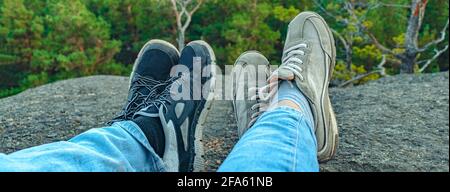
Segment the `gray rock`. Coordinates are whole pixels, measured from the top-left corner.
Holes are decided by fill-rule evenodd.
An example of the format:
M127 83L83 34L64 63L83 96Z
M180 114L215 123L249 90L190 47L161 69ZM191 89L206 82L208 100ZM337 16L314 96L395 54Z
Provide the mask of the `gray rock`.
M385 78L360 86L344 89L333 88L330 92L337 116L340 130L340 146L335 159L321 165L321 171L449 171L449 72L432 74L416 75L401 75ZM9 153L32 146L68 139L91 128L101 127L120 110L125 101L128 88L128 78L111 76L94 76L62 81L28 90L18 95L0 100L0 152ZM208 117L204 140L206 152L207 167L205 171L215 171L225 158L237 140L236 125L230 101L215 101L211 112Z

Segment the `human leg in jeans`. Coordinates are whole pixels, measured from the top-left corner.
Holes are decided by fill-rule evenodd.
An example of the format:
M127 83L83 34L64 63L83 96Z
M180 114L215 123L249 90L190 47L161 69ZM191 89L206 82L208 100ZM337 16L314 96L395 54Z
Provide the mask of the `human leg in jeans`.
M79 135L68 141L58 142L35 147L19 151L8 155L0 154L0 171L155 171L163 169L162 162L156 157L162 154L163 148L159 143L164 143L162 129L156 128L156 118L149 121L155 128L147 128L148 126L139 126L143 121L138 118L133 118L134 113L158 99L160 95L169 83L168 79L171 68L178 63L180 53L174 46L167 42L159 40L151 40L141 50L135 62L130 79L130 87L127 101L119 115L110 122L108 127L93 129Z
M18 151L8 155L4 154L0 154L0 172L137 172L149 172L164 171L165 167L162 161L150 145L140 128L132 121L115 122L112 126L102 128L92 129L75 137L68 141L64 141L42 145Z
M272 74L268 78L270 82L278 82L277 97L271 97L270 101L247 96L242 99L235 95L234 106L236 113L239 131L242 137L219 169L226 172L239 171L305 171L310 172L319 171L318 161L325 161L330 159L334 156L337 145L337 127L335 117L328 96L328 86L335 63L335 53L334 40L329 28L323 18L313 12L305 12L300 14L290 23L283 56L282 65ZM268 61L262 55L255 53L246 53L237 60L236 65L254 66L267 65ZM249 84L243 77L245 73L238 73L235 79L235 84Z
M208 44L201 42L194 42L185 47L181 55L181 60L177 49L168 43L158 40L152 40L144 46L137 59L131 77L131 82L128 100L121 114L110 122L108 127L90 130L68 141L47 144L19 151L8 155L0 154L0 171L37 171L41 172L52 171L145 171L149 172L162 171L192 171L196 165L196 169L201 169L201 164L200 150L199 142L195 140L200 126L204 120L204 115L203 111L208 110L205 99L182 101L175 101L169 97L171 88L183 83L186 78L188 82L193 81L191 74L184 78L169 78L169 73L175 65L179 63L191 72L194 57L200 58L202 67L213 63L214 55ZM205 78L202 83L206 84L209 79Z

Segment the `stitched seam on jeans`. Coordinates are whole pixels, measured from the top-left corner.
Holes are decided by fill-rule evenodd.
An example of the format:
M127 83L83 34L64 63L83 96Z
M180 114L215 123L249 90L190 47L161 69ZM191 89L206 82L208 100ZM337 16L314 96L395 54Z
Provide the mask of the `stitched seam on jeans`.
M291 171L295 172L296 171L297 161L297 155L299 136L299 128L298 128L300 124L300 120L303 118L303 114L300 114L302 115L298 117L297 120L296 127L295 125L296 131L295 146L294 151L294 155L293 170Z

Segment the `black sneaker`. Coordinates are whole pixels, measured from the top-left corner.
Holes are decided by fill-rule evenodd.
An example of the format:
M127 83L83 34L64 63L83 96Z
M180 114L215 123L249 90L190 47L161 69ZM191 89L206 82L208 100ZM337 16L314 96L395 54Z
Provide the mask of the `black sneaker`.
M170 43L162 40L151 40L143 46L139 53L134 65L133 70L130 76L130 84L127 102L118 116L108 123L110 125L115 122L131 120L135 112L136 112L146 107L156 100L169 84L171 82L169 79L170 71L172 67L178 64L180 52Z
M181 65L177 66L186 69L190 73L183 72L164 92L159 99L155 101L153 105L147 107L136 113L137 116L153 117L159 115L164 132L165 138L165 147L163 159L169 172L183 172L200 171L204 170L204 166L202 138L203 126L205 122L208 111L209 112L214 95L215 77L215 56L213 51L209 45L203 41L195 41L188 44L183 50L181 54L180 61ZM198 74L201 70L203 74Z

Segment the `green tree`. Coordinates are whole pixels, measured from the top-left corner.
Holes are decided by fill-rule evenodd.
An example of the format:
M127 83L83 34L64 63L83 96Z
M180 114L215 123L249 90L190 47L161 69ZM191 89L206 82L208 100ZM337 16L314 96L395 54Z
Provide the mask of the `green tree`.
M225 46L225 51L229 54L226 61L229 65L233 63L239 55L245 51L253 49L258 50L267 55L272 55L276 53L274 46L275 42L279 40L281 36L280 32L272 29L270 27L265 21L267 17L271 15L272 8L270 4L265 2L258 2L257 0L253 0L248 7L246 11L237 11L226 24L227 28L222 34L224 38L231 43ZM242 4L248 5L249 1L237 2L237 6L242 6Z
M123 0L119 1L115 0L84 0L89 9L99 17L103 19L110 24L111 37L122 42L121 51L117 54L116 59L123 64L132 64L136 56L140 49L148 40L157 38L167 40L175 44L175 37L176 33L172 17L172 12L169 1L153 0Z
M204 39L212 43L218 56L220 65L232 65L239 55L243 52L249 50L257 50L269 56L276 54L275 44L280 40L280 32L271 28L266 22L272 14L272 6L270 1L260 1L254 0L250 1L242 0L231 0L224 3L221 1L207 1L198 12L194 15L191 29L189 35L194 38ZM210 22L211 25L205 24Z
M333 83L338 85L359 84L371 80L379 78L380 75L370 71L373 70L385 75L384 67L378 64L380 61L384 61L382 54L371 43L368 37L364 32L363 28L368 27L369 28L373 26L373 22L369 18L370 10L373 8L369 2L349 1L345 0L329 1L319 1L315 0L315 5L317 10L328 22L336 39L337 53L337 63L333 79ZM386 63L382 62L383 66ZM381 68L381 70L376 68Z
M58 75L62 78L84 75L90 75L94 74L109 64L114 62L113 57L120 49L120 41L110 40L110 25L102 19L97 17L91 12L86 7L80 0L65 1L49 1L51 2L48 8L49 12L45 19L47 26L47 35L44 40L43 48L33 51L32 69L36 72L45 72L50 75Z
M288 24L299 12L310 10L318 12L324 17L335 32L338 51L338 62L334 77L338 84L344 84L353 79L358 79L348 84L357 84L378 78L378 74L397 74L405 62L397 56L408 52L407 42L416 39L410 37L417 35L417 47L427 47L411 57L417 71L435 72L449 69L448 50L445 50L449 37L445 34L445 41L426 46L430 42L442 39L442 29L448 18L448 1L444 0L427 1L419 0L293 0L201 0L202 4L192 17L192 21L185 32L185 42L202 39L210 43L215 50L219 65L231 65L242 52L249 50L258 50L268 57L272 64L280 64ZM96 74L127 74L141 47L150 39L164 39L176 45L178 28L171 0L0 0L0 97L16 93L29 87L65 78ZM422 25L413 35L407 33L410 25L419 22L410 22L414 4L419 1L419 13L427 13L418 19ZM389 48L389 51L381 49L379 45ZM435 50L441 51L442 55L436 54ZM380 70L380 60L384 67Z
M33 11L27 8L23 0L2 0L0 3L0 97L7 95L14 94L24 90L24 88L17 88L20 84L21 80L29 69L33 54L33 50L41 47L42 38L44 29L42 18L35 15Z
M447 51L448 47L448 42L444 43L448 29L448 11L442 13L447 15L446 23L441 31L436 38L430 37L431 32L429 28L426 28L426 23L423 22L427 11L427 6L431 3L427 0L411 0L409 4L401 5L409 10L407 15L406 30L401 34L404 38L401 47L390 48L377 39L375 35L371 34L370 30L367 31L373 42L383 53L388 54L395 58L400 64L400 73L407 73L422 72L426 70L429 66L434 61L443 53ZM435 54L431 57L421 57L430 51L431 47L435 49ZM446 46L443 48L438 48L441 46ZM447 5L447 11L448 9L448 3ZM382 3L381 3L383 5L387 5Z
M33 54L33 50L39 48L41 45L44 28L42 18L34 15L34 12L26 8L23 0L4 0L1 8L0 9L1 14L0 19L0 41L2 45L0 49L1 56L0 57L11 62L11 60L20 65L20 69L26 67L24 65L29 63L32 59Z
M422 33L426 33L427 35L424 42L427 42L435 38L440 32L439 30L448 18L449 17L448 13L449 9L449 1L445 0L436 0L429 3L426 9L427 14L424 19L424 25ZM443 53L439 59L433 62L433 64L425 71L430 72L445 71L449 69L449 49L444 53ZM423 56L427 58L431 58L435 54L433 50L430 50ZM445 42L449 40L447 35ZM447 28L447 34L449 34L449 30Z

